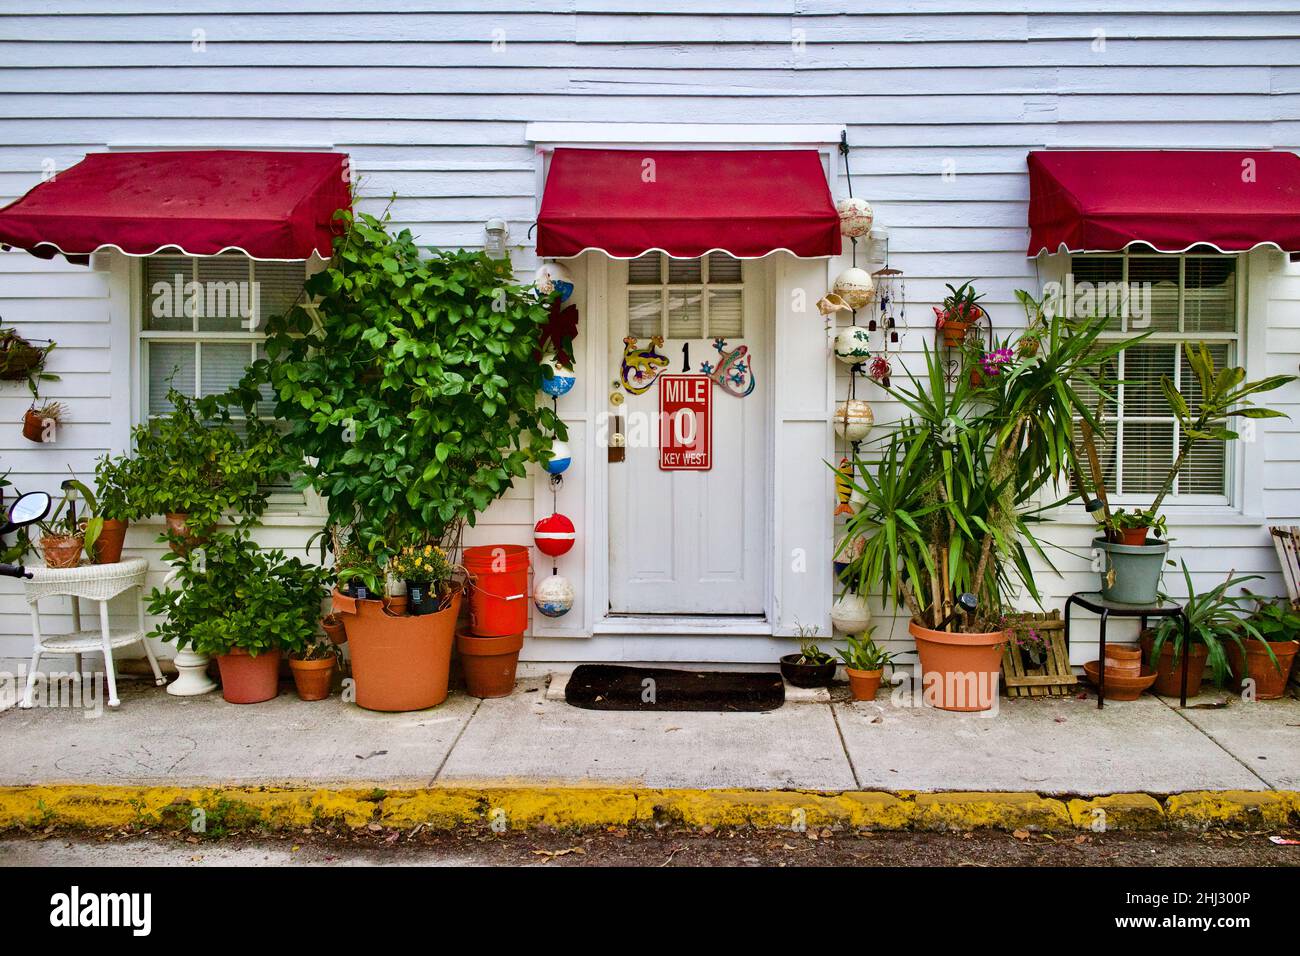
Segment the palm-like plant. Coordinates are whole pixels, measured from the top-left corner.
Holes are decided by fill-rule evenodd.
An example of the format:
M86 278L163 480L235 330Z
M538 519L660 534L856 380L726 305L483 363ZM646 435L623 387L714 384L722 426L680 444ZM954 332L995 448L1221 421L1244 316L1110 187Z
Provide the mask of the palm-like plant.
M959 375L950 390L941 357L925 349L925 373L892 390L908 413L895 430L884 437L875 460L855 462L854 484L866 503L846 522L845 542L863 535L867 544L844 572L846 586L864 595L873 589L909 610L914 621L923 627L974 632L996 630L1014 570L1035 600L1040 600L1029 562L1029 548L1050 564L1029 526L1042 518L1034 501L1042 487L1061 481L1077 470L1072 439L1076 416L1098 428L1092 409L1111 384L1094 373L1137 338L1123 342L1101 342L1105 318L1071 320L1055 315L1040 329L1038 354L1009 362L978 388ZM956 597L968 592L977 596L979 612L951 624Z
M1188 619L1191 642L1203 644L1207 649L1207 659L1216 683L1222 684L1229 670L1226 648L1228 641L1234 642L1245 654L1243 635L1262 639L1259 631L1245 615L1254 596L1246 592L1236 595L1226 594L1229 589L1253 580L1263 580L1259 575L1234 576L1230 571L1225 580L1206 592L1197 594L1186 561L1181 561L1181 567L1187 594L1183 607ZM1183 621L1164 616L1152 630L1151 667L1157 667L1165 642L1172 641L1173 664L1177 666L1184 649ZM1266 642L1262 642L1273 662L1277 664L1276 656Z

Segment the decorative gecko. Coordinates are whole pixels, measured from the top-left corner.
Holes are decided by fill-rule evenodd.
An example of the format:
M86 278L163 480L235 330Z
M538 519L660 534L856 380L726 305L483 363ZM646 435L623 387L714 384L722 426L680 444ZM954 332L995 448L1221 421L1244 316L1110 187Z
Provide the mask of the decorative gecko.
M623 341L625 347L621 373L622 382L627 391L632 394L642 394L653 384L659 375L669 364L669 359L656 350L665 344L663 336L654 336L648 349L638 349L638 340L634 337L625 337Z
M706 362L701 365L700 372L709 376L713 382L734 396L743 398L753 391L756 383L752 363L746 360L748 346L740 345L728 351L726 341L717 337L712 343L720 355L716 365Z

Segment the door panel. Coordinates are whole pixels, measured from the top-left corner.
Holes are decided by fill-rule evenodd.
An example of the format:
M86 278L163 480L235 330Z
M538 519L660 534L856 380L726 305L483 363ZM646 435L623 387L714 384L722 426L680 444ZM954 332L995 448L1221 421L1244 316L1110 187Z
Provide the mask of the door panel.
M610 462L610 609L612 613L665 614L761 614L764 610L765 537L768 422L768 310L764 302L764 263L714 255L708 260L669 260L656 254L655 258L611 263L608 379L624 399L608 411L623 416L627 446L623 462ZM662 471L659 466L658 431L659 381L635 395L620 384L626 336L636 337L638 350L648 349L655 334L665 338L652 361L666 360L662 373L684 372L684 345L689 347L689 371L698 374L704 362L714 367L720 354L713 339L724 338L728 350L745 344L754 372L754 389L741 398L713 384L713 464L709 471Z

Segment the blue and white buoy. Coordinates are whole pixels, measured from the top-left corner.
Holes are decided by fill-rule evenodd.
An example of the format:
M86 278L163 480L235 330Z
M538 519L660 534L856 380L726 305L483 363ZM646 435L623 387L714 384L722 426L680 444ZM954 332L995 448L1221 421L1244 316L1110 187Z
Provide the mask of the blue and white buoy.
M558 439L552 442L550 457L544 464L546 471L553 475L562 474L571 464L571 452L566 442Z
M572 389L576 381L576 375L571 368L561 365L553 353L549 353L542 358L543 374L541 389L549 396L558 397L565 395Z

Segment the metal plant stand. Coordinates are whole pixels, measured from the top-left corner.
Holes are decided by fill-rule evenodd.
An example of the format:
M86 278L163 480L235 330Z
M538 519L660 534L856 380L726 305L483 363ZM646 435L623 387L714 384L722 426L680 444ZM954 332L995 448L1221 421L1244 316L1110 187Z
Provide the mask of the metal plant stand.
M102 651L108 686L110 708L119 706L112 652L116 648L127 646L138 642L142 644L154 675L156 685L162 686L165 681L146 635L143 593L149 563L144 558L130 558L114 564L88 565L65 569L30 567L32 577L24 581L25 595L31 611L34 647L22 707L32 707L32 695L41 657L47 654L73 653L76 673L81 672L81 653ZM51 635L42 634L38 604L40 597L70 596L73 630L65 634ZM112 633L109 621L109 601L131 588L137 589L137 629ZM99 627L82 630L80 600L96 601L99 606Z
M1104 706L1105 686L1106 631L1109 617L1136 618L1140 619L1140 626L1144 631L1149 617L1181 617L1183 630L1183 647L1181 673L1180 707L1186 707L1189 662L1190 658L1190 623L1182 605L1166 600L1160 600L1152 604L1138 605L1116 602L1104 599L1099 591L1073 593L1067 598L1064 610L1065 640L1068 649L1070 641L1071 607L1076 604L1099 615L1098 710Z

